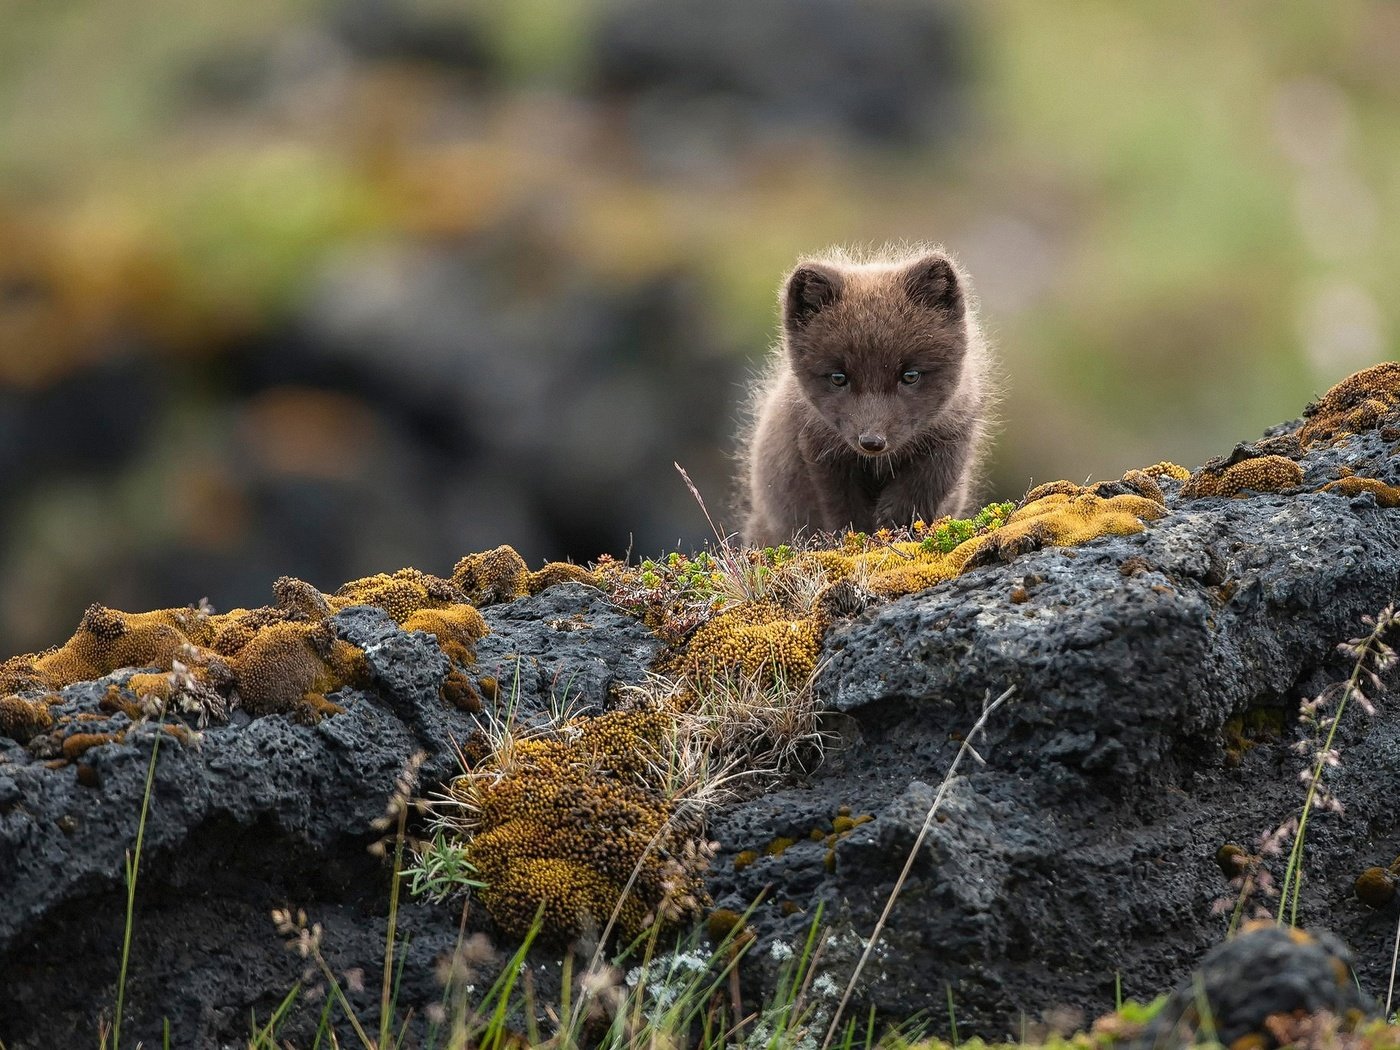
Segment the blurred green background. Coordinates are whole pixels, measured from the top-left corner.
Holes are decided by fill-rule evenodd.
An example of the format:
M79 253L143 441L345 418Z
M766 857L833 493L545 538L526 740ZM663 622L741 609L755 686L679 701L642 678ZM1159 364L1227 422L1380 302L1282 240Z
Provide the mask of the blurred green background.
M797 254L838 242L943 241L971 270L1006 379L986 496L1015 497L1034 481L1103 478L1164 458L1193 465L1285 418L1349 371L1390 355L1400 246L1400 8L1392 2L1209 2L834 0L246 0L238 4L175 0L0 0L0 656L62 641L90 600L135 609L209 599L219 608L267 602L276 575L299 575L322 587L406 564L445 574L459 554L509 541L532 561L699 546L709 530L671 463L680 462L723 518L744 381L773 340L775 282Z

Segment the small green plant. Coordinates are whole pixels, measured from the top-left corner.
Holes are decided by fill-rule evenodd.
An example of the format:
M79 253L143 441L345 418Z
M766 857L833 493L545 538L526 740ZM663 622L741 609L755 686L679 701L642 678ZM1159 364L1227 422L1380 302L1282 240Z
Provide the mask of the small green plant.
M300 985L295 985L274 1010L265 1024L259 1025L255 1014L250 1017L253 1033L249 1041L249 1050L277 1050L278 1045L277 1036L278 1029L284 1023L300 993Z
M364 1028L347 998L339 979L325 959L321 949L324 927L319 923L312 923L303 909L272 909L271 916L276 932L285 939L288 948L316 965L331 992L332 1000L340 1006L364 1050L381 1050L381 1045L372 1040Z
M442 903L464 890L485 888L485 883L474 878L477 869L465 859L465 853L460 842L448 838L442 829L437 829L430 840L419 843L416 853L417 865L403 868L401 876L408 881L410 893L415 897L424 897L435 903Z
M915 535L921 535L920 546L925 552L946 554L950 553L964 542L1001 526L1015 509L1015 503L1004 502L987 505L970 519L948 519L921 528L921 523L915 523Z
M1309 820L1315 807L1336 811L1341 811L1341 803L1324 782L1325 770L1340 764L1340 754L1333 746L1339 724L1349 702L1354 699L1368 715L1374 715L1375 709L1361 687L1363 680L1378 692L1384 688L1379 675L1394 666L1397 660L1396 651L1383 640L1399 619L1393 602L1374 617L1364 616L1361 621L1372 628L1368 634L1339 644L1336 649L1353 659L1352 671L1345 683L1335 683L1310 700L1300 705L1300 721L1312 727L1315 734L1327 733L1318 747L1315 740L1302 742L1299 749L1314 756L1313 765L1301 775L1307 790L1285 871L1276 922L1281 925L1287 910L1289 926L1296 926L1305 841ZM1336 706L1331 714L1325 712L1334 699Z
M120 1050L120 1036L124 1010L124 1000L132 933L134 926L134 904L145 830L154 783L154 778L161 739L164 735L163 725L157 723L145 780L136 841L133 849L127 852L124 864L124 876L127 892L126 908L116 1004L111 1033L111 1050ZM104 1036L102 1043L105 1050L107 1044Z
M974 525L978 532L998 527L1003 524L1015 509L1015 503L1009 501L990 504L983 508L973 519Z
M665 587L693 600L704 602L724 597L724 579L713 556L703 551L691 555L675 552L669 553L659 560L645 558L639 565L639 581L645 588L656 590Z
M600 558L595 567L615 604L645 623L660 636L677 645L728 602L726 576L714 569L714 558L703 552L690 556L674 552L659 559L645 559L634 567L606 556Z
M375 830L392 833L372 844L369 851L380 856L387 856L392 848L393 859L381 989L378 1039L371 1037L354 1011L336 974L322 953L323 928L320 923L312 923L303 909L274 909L270 915L277 933L285 939L287 947L313 963L325 981L331 993L317 1035L318 1046L322 1031L330 1034L332 1045L337 1045L330 1023L329 1009L332 1002L340 1007L364 1050L384 1050L401 1045L407 1028L394 1036L393 1029L399 985L408 945L395 963L400 884L403 880L402 857L407 838L406 822L419 772L426 756L422 751L411 756L397 778L384 814L373 822ZM255 1030L252 1047L271 1046L272 1033L298 990L294 988L265 1028L269 1040L260 1044Z

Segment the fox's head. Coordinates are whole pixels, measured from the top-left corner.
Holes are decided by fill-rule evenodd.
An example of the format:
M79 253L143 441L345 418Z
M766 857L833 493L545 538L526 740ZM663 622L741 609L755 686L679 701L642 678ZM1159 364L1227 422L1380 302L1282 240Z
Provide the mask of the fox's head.
M972 336L964 278L946 254L932 251L898 261L856 264L826 259L801 261L788 277L780 290L784 352L806 398L847 447L872 459L916 451L960 386Z

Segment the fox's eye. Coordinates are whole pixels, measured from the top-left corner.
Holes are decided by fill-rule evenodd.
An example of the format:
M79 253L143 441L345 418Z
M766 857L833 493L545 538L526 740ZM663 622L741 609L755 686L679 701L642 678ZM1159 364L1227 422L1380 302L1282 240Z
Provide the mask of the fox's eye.
M910 369L905 371L901 374L900 381L906 385L912 385L916 383L920 380L922 373L917 370Z
M833 386L840 387L844 387L848 382L848 376L843 372L837 371L830 374L828 377Z

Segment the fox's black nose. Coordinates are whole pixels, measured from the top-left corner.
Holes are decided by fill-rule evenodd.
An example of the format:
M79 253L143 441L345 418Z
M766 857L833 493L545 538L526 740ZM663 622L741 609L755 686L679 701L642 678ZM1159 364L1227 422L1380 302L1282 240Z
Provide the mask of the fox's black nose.
M872 453L876 453L884 451L887 445L887 440L882 434L866 433L860 435L858 441L862 450Z

